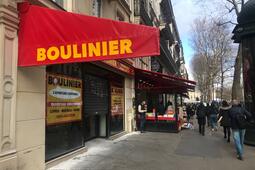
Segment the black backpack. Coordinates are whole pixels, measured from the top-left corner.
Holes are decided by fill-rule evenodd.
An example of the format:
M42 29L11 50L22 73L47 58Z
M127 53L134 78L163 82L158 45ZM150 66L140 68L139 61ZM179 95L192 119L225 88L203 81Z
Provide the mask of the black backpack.
M247 127L249 124L246 116L243 112L241 108L239 108L239 112L236 116L236 120L237 124L240 129L244 129L247 128Z

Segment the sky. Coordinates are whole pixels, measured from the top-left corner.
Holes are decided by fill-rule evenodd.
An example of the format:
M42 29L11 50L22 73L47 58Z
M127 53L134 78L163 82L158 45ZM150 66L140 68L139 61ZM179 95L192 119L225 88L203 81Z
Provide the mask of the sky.
M195 18L199 17L198 9L198 5L196 5L191 1L193 0L172 0L172 2L174 13L178 28L181 38L183 45L185 45L185 47L189 47L189 43L190 33L191 26ZM187 53L187 54L191 55L192 53L191 48L187 48L185 49Z
M210 5L203 3L198 3L198 0L172 0L172 4L177 25L178 29L181 39L184 52L185 61L189 76L190 79L193 79L190 68L190 62L193 55L193 50L190 44L191 32L191 26L194 20L199 17L203 16L208 15L207 11L213 11L206 8L212 7ZM217 7L216 6L215 11L220 9L216 9Z

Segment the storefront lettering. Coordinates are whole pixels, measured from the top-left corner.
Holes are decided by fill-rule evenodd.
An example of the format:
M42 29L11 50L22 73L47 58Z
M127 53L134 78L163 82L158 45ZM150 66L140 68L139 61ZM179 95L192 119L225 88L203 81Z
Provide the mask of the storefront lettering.
M81 88L81 83L82 82L78 81L72 79L68 79L63 77L55 76L48 76L48 84L51 85L55 85L69 87Z
M76 58L96 57L105 56L110 56L122 54L128 54L133 53L132 46L132 41L129 39L124 39L120 40L116 40L106 41L91 43L83 43L80 45L76 44L61 46L52 46L48 48L37 48L37 60L38 62L42 62L46 60L54 61L60 58L61 58L65 60L72 58L71 57L75 59Z

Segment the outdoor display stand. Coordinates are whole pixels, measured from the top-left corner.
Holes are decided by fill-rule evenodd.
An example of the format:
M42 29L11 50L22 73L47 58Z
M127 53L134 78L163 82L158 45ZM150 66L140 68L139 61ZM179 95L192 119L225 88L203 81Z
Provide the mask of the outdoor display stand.
M161 132L179 132L181 128L183 120L179 116L179 109L182 104L181 100L182 100L181 96L187 93L188 90L194 89L196 83L195 82L171 75L164 74L156 72L149 71L145 70L137 69L135 71L135 77L136 97L137 101L136 105L138 105L141 100L145 100L145 101L149 102L148 111L146 115L145 129L146 131ZM169 95L174 96L172 102L174 103L173 110L166 110L165 113L161 113L159 114L157 110L155 112L155 102L158 103L163 101L158 101L160 95L169 96ZM139 130L139 117L137 120L137 126ZM155 97L156 99L152 105L150 100L154 100ZM166 104L166 100L163 102ZM154 96L153 98L150 96Z
M174 115L163 115L165 116L159 115L154 115L150 113L147 113L146 115L146 119L145 128L147 131L151 131L166 132L178 132L179 127L175 117Z

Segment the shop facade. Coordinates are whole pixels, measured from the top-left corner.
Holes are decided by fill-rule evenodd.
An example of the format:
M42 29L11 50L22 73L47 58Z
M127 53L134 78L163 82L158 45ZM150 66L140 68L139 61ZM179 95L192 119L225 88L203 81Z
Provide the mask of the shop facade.
M80 90L78 90L81 95L79 99L73 102L74 106L71 105L72 101L68 101L70 108L60 106L59 108L55 106L62 103L60 101L54 102L54 107L48 108L55 116L53 118L50 114L46 116L46 161L48 161L71 151L84 147L86 141L96 138L107 138L120 133L126 131L125 126L126 121L125 120L126 115L124 110L125 106L125 91L124 83L125 77L106 69L90 63L75 63L73 64L55 65L47 66L46 70L47 78L46 82L50 81L53 82L59 86L59 83L66 85L68 85L68 81L71 81L75 87L76 83L72 82L77 79L80 84ZM50 84L46 83L47 95L53 89ZM51 99L46 97L46 105L49 106L53 101L48 101ZM62 109L70 109L73 111L64 110L61 112ZM57 114L53 111L58 111L58 116ZM57 81L61 81L62 79L63 81L58 83ZM66 116L64 119L62 115Z

